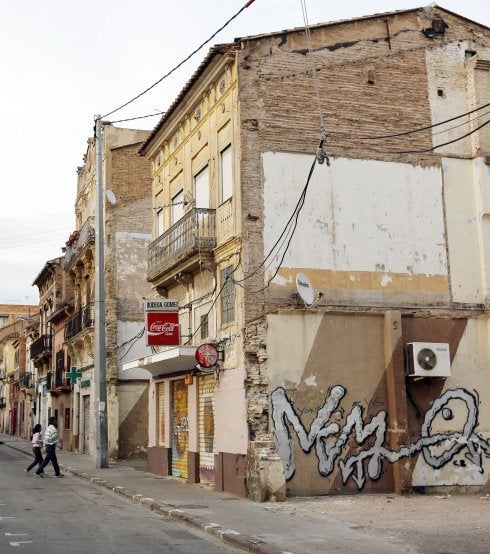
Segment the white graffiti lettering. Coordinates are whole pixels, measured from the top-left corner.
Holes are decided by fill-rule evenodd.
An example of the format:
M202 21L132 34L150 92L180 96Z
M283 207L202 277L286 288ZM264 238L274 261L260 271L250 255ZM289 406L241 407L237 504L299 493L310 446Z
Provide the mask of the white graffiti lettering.
M279 454L284 464L286 479L290 480L295 474L294 445L290 429L294 429L303 452L308 453L315 446L319 472L323 476L329 476L334 469L336 461L341 455L349 437L353 436L360 446L370 437L374 438L369 447L359 453L338 462L344 485L351 477L360 491L364 487L367 477L374 480L379 479L382 473L383 459L392 464L421 451L426 462L435 469L441 468L463 449L467 449L465 457L476 466L479 472L483 472L483 455L490 458L490 443L474 432L478 421L478 411L476 398L473 394L463 389L448 390L441 396L433 401L432 406L426 413L421 429L420 437L416 442L397 451L391 450L384 446L387 429L387 413L383 410L379 411L369 422L365 422L363 407L357 403L353 405L345 420L345 424L342 428L339 423L330 420L333 417L338 420L339 405L346 392L344 387L337 385L329 390L325 403L317 412L308 432L305 428L298 413L283 387L279 387L271 393L272 417L274 428L274 435ZM447 421L453 418L453 411L450 406L453 401L462 402L466 410L466 420L462 430L449 433L432 433L432 427L436 418L440 416Z

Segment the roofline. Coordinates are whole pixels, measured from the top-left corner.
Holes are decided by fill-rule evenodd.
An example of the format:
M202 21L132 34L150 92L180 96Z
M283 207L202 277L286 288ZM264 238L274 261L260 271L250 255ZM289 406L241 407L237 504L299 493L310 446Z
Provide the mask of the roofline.
M236 42L229 43L217 44L210 48L207 54L194 73L186 83L168 109L162 116L160 120L154 128L139 150L140 155L146 155L149 146L155 137L174 112L183 99L202 75L210 64L214 57L219 54L224 54L228 51L237 47L239 42L235 41Z
M55 258L47 261L32 283L31 287L32 286L35 286L40 280L44 273L50 269L58 263L60 263L64 256L59 256Z
M483 24L440 6L434 2L426 6L420 6L418 7L379 13L358 17L327 22L309 25L309 30L313 29L348 24L358 21L362 21L366 20L375 19L408 13L416 12L429 9L437 9L469 22L490 30L490 28ZM256 35L235 38L235 41L243 42L281 35L285 33L300 32L304 32L304 26Z
M157 124L139 150L139 154L144 155L148 154L148 147L164 125L169 119L183 99L191 89L204 72L216 54L223 54L230 49L238 47L240 43L258 40L262 38L277 36L287 33L304 32L304 27L296 27L289 29L261 34L235 38L233 42L220 44L211 47L207 54L194 73L181 90L181 91ZM487 26L444 8L435 3L414 8L378 13L354 18L321 23L310 25L308 29L315 29L354 23L357 21L364 21L397 15L424 11L428 9L437 9L453 16L484 28L490 30Z

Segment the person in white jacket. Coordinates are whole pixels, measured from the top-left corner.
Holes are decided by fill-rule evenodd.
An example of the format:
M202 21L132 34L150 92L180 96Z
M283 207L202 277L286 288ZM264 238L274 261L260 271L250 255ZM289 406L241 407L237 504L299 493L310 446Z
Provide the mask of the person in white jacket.
M53 416L48 419L49 424L44 437L44 442L46 449L46 456L36 472L35 475L39 477L43 477L43 471L47 464L52 462L55 473L55 477L63 477L64 475L60 473L60 469L57 461L56 452L56 445L62 446L58 439L57 422L56 417Z
M32 446L34 457L34 461L23 471L27 474L36 464L40 467L43 462L43 458L41 449L43 445L42 426L40 424L36 424L33 429L32 441Z

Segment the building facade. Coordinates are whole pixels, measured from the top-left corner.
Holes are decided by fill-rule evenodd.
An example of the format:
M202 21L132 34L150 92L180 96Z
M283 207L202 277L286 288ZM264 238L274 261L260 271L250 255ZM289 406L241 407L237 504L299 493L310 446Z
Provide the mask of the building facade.
M64 257L60 256L46 262L40 272L33 281L33 286L37 286L39 293L39 312L40 316L39 327L39 337L32 344L30 350L31 358L36 368L36 422L47 428L49 417L53 416L57 418L60 439L66 449L73 449L75 445L72 436L71 420L73 411L71 382L67 376L70 367L70 363L64 343L64 324L73 312L74 306L74 288L68 276L64 271Z
M106 374L107 384L107 405L109 456L124 458L146 456L147 442L147 412L148 376L140 370L122 374L121 365L130 350L137 355L142 343L143 319L142 304L151 287L139 277L146 272L147 248L150 239L151 185L149 163L137 153L139 148L148 135L147 131L118 128L106 123L103 127L102 157L105 206L103 227L104 241L105 310L107 358ZM64 267L75 289L74 313L65 323L64 340L71 369L75 374L72 422L77 427L79 451L89 454L95 453L94 422L94 317L96 164L94 139L89 139L83 166L78 168L77 196L75 205L76 229L69 237L65 248Z
M37 328L38 306L34 305L2 304L0 308L0 431L24 437L29 435L32 418L32 394L33 372L29 354L29 347Z
M181 345L157 350L126 364L127 369L144 368L151 372L149 441L149 466L155 472L214 483L215 488L261 500L296 495L357 493L454 488L479 489L489 485L490 405L485 402L489 381L488 291L490 282L488 204L490 137L485 110L490 102L490 29L435 5L312 27L300 29L244 38L212 49L140 150L152 163L153 197L153 240L148 249L148 278L157 296L179 300ZM210 371L196 366L195 351L201 343L213 343L221 359Z

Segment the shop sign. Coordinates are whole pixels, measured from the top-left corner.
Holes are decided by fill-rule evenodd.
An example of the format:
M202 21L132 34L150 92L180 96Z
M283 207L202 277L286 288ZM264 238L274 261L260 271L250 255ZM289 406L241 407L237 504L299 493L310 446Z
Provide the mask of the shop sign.
M198 363L202 368L210 368L215 366L218 361L219 355L216 346L210 343L204 343L197 348L195 356Z
M179 308L178 300L162 298L163 299L145 299L145 312L153 311L162 312L164 311L177 312Z
M180 313L167 311L162 312L152 311L148 311L146 314L146 328L147 346L175 346L180 344L180 337L179 314Z

